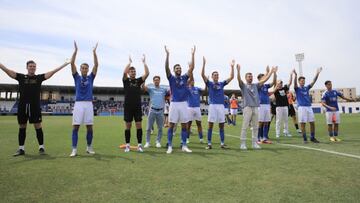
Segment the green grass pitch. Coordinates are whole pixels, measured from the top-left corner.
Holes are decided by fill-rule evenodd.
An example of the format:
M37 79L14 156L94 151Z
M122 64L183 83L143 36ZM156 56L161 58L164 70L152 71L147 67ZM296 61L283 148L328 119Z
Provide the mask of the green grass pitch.
M205 144L200 144L196 135L191 137L189 146L194 152L190 154L183 153L179 148L179 135L174 136L174 153L167 156L165 148L157 149L153 147L142 153L133 152L125 153L117 147L124 142L124 125L122 117L95 117L94 138L93 143L96 155L92 156L85 153L86 138L84 126L79 133L79 156L70 159L71 145L71 117L43 116L43 127L45 135L45 144L47 155L42 156L38 155L38 147L33 126L28 126L25 148L27 156L11 157L17 148L17 137L18 127L15 116L0 116L0 202L197 202L360 202L360 159L278 144L262 145L263 150L252 150L248 138L248 151L239 150L241 116L238 117L237 126L225 126L226 142L230 149L220 150L218 134L213 134L213 150L205 150ZM352 115L342 115L342 122L340 126L340 137L344 140L339 143L330 143L327 135L324 115L316 115L316 135L321 144L308 143L307 147L316 148L360 156L360 114ZM281 137L279 142L304 146L301 137L297 135L290 119L289 124L293 138ZM167 139L167 128L163 133L162 145L165 146ZM206 136L206 117L203 117L204 136ZM132 144L137 143L134 129L132 135ZM269 135L274 139L274 122ZM155 135L152 135L152 145L154 147ZM144 118L143 125L145 134L146 118ZM217 126L213 132L219 132Z

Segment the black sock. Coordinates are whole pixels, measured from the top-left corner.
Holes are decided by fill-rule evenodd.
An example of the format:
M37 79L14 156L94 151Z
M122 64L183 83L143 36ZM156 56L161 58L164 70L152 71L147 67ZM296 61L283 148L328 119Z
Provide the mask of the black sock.
M24 146L26 135L26 128L19 128L18 138L19 146Z
M125 138L126 144L130 143L130 139L131 135L130 133L130 129L125 129Z
M42 128L38 128L40 129L36 129L36 134L38 142L39 145L43 145L44 143L44 137L43 133Z
M142 128L138 129L137 130L137 136L138 144L141 144L142 142L142 137L143 131L142 133Z
M295 124L295 125L296 130L300 129L299 128L298 124Z

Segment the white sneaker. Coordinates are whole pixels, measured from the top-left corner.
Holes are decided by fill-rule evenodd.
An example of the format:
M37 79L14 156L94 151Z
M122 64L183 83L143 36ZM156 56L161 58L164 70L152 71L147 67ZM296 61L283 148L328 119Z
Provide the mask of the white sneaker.
M276 135L276 138L279 138L280 136L281 135Z
M289 137L293 137L292 136L290 133L286 133L285 136Z
M188 138L186 140L187 145L188 144L190 143L190 142Z
M149 148L150 147L150 143L149 142L145 142L147 143L144 145L144 148Z
M183 146L182 149L183 152L191 153L193 151L191 150L186 146Z
M95 152L92 147L93 146L87 146L86 152L89 154L93 154L91 155L95 154Z
M203 139L200 139L200 143L203 144L204 143Z
M299 129L297 129L297 133L301 134L303 132Z
M255 141L252 145L252 148L255 149L261 149L261 148Z
M166 152L167 154L171 154L173 150L172 147L173 146L169 146Z
M156 148L161 148L161 146L160 142L156 142Z
M246 144L241 144L240 147L241 150L247 150Z
M77 156L77 149L72 149L72 154L71 152L70 157L74 157Z
M137 151L142 153L143 151L142 147L143 146L139 145L138 144Z
M128 145L126 145L124 152L127 152L125 153L130 152L130 146Z

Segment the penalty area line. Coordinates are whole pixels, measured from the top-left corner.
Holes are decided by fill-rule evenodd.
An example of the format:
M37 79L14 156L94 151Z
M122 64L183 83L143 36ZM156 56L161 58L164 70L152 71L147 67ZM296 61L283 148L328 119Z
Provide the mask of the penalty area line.
M346 153L338 152L324 149L308 147L309 146L303 146L291 144L276 143L276 144L289 147L304 149L316 151L332 154L340 156L349 157L353 158L360 159L360 156ZM240 138L239 136L235 136L230 134L225 134L225 136L235 138L241 139ZM220 133L214 132L212 133L216 134L218 134ZM192 129L197 129L195 128L194 128Z

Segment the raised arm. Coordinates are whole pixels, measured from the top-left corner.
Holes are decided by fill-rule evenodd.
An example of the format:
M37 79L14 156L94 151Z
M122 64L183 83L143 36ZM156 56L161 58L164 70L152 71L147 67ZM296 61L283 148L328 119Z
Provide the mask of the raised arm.
M277 67L272 67L271 71L266 75L259 81L259 85L261 86L270 78L273 73L277 71Z
M311 87L313 87L317 80L321 71L322 71L322 67L321 67L319 68L318 68L315 76L313 80L310 84Z
M192 77L193 71L195 67L195 58L196 46L194 46L191 50L191 61L189 65L189 68L187 74L188 72L189 77Z
M296 70L295 69L293 70L294 76L294 89L298 88L297 74Z
M143 61L144 67L144 74L142 76L142 80L145 81L149 75L149 69L147 65L146 60L145 54L143 54L142 63Z
M277 71L275 71L273 74L273 80L271 84L270 82L270 87L274 87L272 86L276 85L277 77ZM270 69L268 65L266 69L267 75L270 71ZM275 67L277 68L277 66ZM275 69L277 70L279 69Z
M240 64L237 64L237 68L236 66L237 70L237 78L239 86L240 87L241 87L245 84L244 83L241 78L240 73L241 68Z
M59 71L65 67L69 64L70 64L70 61L67 59L64 64L63 63L60 67L56 68L53 70L46 73L45 74L45 80L46 80L52 77L55 73Z
M166 56L165 65L165 69L167 78L169 78L171 74L171 72L169 66L169 51L165 45L164 49L165 47Z
M228 85L231 81L232 79L233 81L234 75L234 71L235 61L234 58L231 62L230 67L231 65L231 69L230 76L226 81Z
M126 66L123 73L123 81L127 79L128 77L129 68L131 67L132 60L130 56L129 57L129 62Z
M96 75L97 74L98 64L98 58L96 53L96 49L97 49L98 44L97 42L93 50L94 64L92 71L93 75Z
M191 82L195 80L194 79L193 74L191 74L190 73L189 78L187 82L187 83L189 86ZM190 61L188 65L189 67L190 69L191 63Z
M206 59L203 55L203 64L201 72L201 76L202 76L204 82L207 83L209 79L208 78L205 74Z
M71 59L71 68L73 76L77 71L77 68L75 64L75 61L78 49L76 42L75 40L74 43L74 52Z
M8 76L14 79L16 78L16 72L7 68L2 64L0 62L0 69L4 71Z

